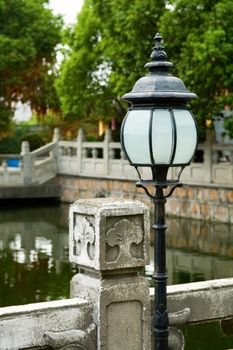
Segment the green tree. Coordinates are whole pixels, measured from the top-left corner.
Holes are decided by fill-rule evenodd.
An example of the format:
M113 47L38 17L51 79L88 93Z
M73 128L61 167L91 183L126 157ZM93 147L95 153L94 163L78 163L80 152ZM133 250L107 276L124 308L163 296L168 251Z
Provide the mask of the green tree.
M2 133L8 129L11 117L13 113L13 102L21 101L24 102L30 102L32 108L39 114L43 114L48 107L54 107L57 103L54 91L50 89L54 83L54 65L56 57L55 47L60 41L60 32L62 25L62 21L60 17L54 16L48 6L48 0L0 0L0 74L1 78L0 83L0 132ZM52 92L47 95L48 90Z
M122 95L132 89L135 82L140 76L145 74L144 64L148 61L153 41L153 37L158 29L158 20L163 12L165 5L163 0L134 0L130 1L122 0L85 0L83 8L79 15L75 28L66 33L65 43L69 45L64 62L61 67L61 75L57 83L57 88L61 101L62 108L66 117L77 118L82 121L87 121L96 119L109 120L113 117L122 118L126 108L121 99Z
M232 24L233 8L231 0L175 0L170 2L171 7L166 11L161 19L161 31L166 41L167 50L172 61L176 63L176 69L179 77L183 79L189 89L197 93L199 98L194 103L194 109L200 123L204 124L205 119L210 118L216 113L219 113L227 104L231 109L233 106L233 67L232 63L233 51L233 28Z
M233 66L231 62L233 55L233 28L232 24L233 8L231 0L172 0L168 1L156 0L134 0L130 1L122 0L85 0L84 6L79 16L75 28L66 33L65 41L69 48L61 68L61 75L57 83L57 88L61 101L63 111L66 117L89 121L95 118L109 120L113 116L121 117L125 113L126 105L121 101L121 96L130 90L138 78L146 74L143 64L148 61L154 35L158 30L163 35L168 56L175 65L173 73L183 79L187 87L198 95L198 100L192 102L192 107L198 118L199 125L206 129L205 120L224 109L226 105L233 109Z

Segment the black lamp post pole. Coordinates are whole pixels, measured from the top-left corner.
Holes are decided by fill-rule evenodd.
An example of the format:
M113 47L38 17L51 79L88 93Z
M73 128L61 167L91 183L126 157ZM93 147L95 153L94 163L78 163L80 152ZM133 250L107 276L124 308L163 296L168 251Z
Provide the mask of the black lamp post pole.
M165 206L168 196L169 198L177 187L182 187L182 183L178 181L170 181L166 179L168 168L164 170L161 166L157 171L157 175L155 177L155 167L153 170L153 181L141 181L137 182L136 187L143 188L147 195L153 200L154 206L154 217L155 221L152 227L154 231L154 263L155 271L153 277L154 277L155 287L154 291L155 295L154 316L153 322L154 344L154 350L168 350L169 320L167 306L167 293L166 289L167 281L166 258L166 231L167 227L165 223ZM149 183L155 187L155 195L151 194L146 187ZM170 188L165 195L163 190L169 187Z
M166 262L166 237L165 232L167 227L165 223L165 207L166 199L163 193L163 188L159 186L156 186L156 193L154 199L154 206L155 222L153 226L154 232L154 260L155 270L154 274L155 288L155 308L153 324L153 329L155 342L154 349L157 350L168 350L168 326L169 324L167 307L166 286L167 281Z

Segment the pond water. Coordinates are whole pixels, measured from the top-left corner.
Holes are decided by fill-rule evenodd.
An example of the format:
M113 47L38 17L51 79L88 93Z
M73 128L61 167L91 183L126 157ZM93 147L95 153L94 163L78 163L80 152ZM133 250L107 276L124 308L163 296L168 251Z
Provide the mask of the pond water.
M233 226L220 223L212 223L196 220L177 218L167 218L166 223L168 227L166 234L167 258L168 280L168 284L176 284L201 281L222 278L233 277ZM150 275L153 270L153 249L151 246L151 265L146 267L146 274Z
M4 306L59 299L69 297L69 282L73 275L77 272L77 268L68 262L68 214L69 206L57 204L49 205L40 204L36 205L28 204L13 207L1 204L0 211L0 277L1 281L0 296L0 307ZM168 284L176 284L220 278L233 277L233 226L222 224L211 224L207 222L195 221L185 219L167 218L167 247ZM198 350L205 349L217 350L233 348L233 337L220 336L219 324L212 324L207 331L199 326L195 326L198 331L199 341L203 333L203 347L199 343ZM205 344L206 334L210 331L216 347ZM189 340L193 337L194 326L185 328L184 332ZM153 268L153 257L151 248L151 264L145 268L149 279ZM186 350L194 350L192 346L187 344ZM218 326L218 332L215 331Z
M4 306L51 300L62 298L67 298L69 295L69 282L72 276L76 273L76 269L68 261L68 206L52 205L53 206L39 205L26 205L14 207L0 207L0 276L2 283L0 290L0 306Z

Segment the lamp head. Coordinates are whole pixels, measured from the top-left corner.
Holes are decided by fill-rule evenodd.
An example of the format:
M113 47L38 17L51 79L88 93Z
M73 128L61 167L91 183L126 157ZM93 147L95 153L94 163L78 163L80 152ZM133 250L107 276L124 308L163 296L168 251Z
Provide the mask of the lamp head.
M156 182L166 181L167 177L167 173L170 167L179 167L182 169L190 163L196 149L197 143L197 129L195 119L191 111L187 105L187 102L197 97L195 94L188 91L181 79L175 77L168 72L173 67L172 63L167 61L167 56L162 45L162 38L158 32L155 36L155 45L151 54L151 61L144 66L150 70L149 74L139 79L135 84L131 92L124 95L123 99L131 103L130 107L123 122L121 132L121 143L125 154L131 165L135 167L138 172L141 169L140 175L147 172L142 168L151 168L152 180Z

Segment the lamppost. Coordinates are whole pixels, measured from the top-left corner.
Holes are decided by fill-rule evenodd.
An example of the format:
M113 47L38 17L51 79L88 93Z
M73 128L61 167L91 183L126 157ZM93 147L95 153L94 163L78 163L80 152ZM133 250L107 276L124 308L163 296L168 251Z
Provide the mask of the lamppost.
M123 99L131 103L122 125L121 134L121 143L124 152L131 165L136 168L140 181L135 185L144 189L146 193L154 202L155 222L153 226L154 234L154 255L155 271L154 275L155 287L155 306L153 324L153 329L155 342L154 349L159 350L168 350L168 329L169 323L168 318L166 288L167 278L166 268L165 205L167 199L177 187L181 187L180 176L185 166L189 165L197 146L197 129L195 119L187 105L188 101L197 97L194 93L189 92L182 81L178 78L171 75L169 71L173 64L167 61L167 56L162 45L162 37L158 32L155 36L155 45L151 54L151 61L144 66L150 70L149 74L143 77L136 82L131 92L124 95ZM170 167L175 167L179 170L176 177L168 180L168 172ZM151 169L149 178L145 179L145 168Z

